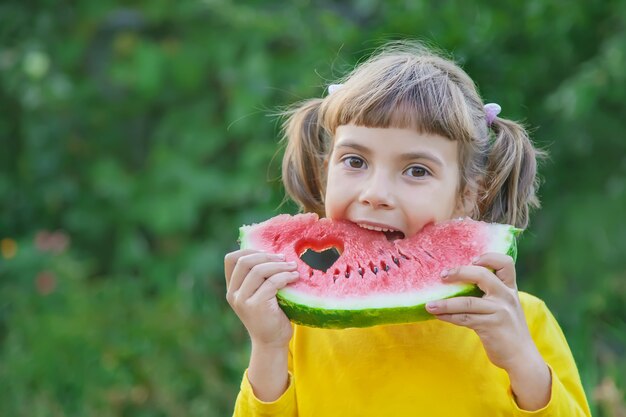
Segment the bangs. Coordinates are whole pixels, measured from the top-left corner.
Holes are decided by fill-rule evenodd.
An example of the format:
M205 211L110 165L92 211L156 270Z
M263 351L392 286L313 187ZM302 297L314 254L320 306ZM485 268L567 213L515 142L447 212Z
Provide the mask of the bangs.
M463 94L457 85L450 79L448 74L428 62L421 61L413 62L416 56L398 57L383 57L371 62L367 62L348 77L348 81L339 89L326 97L322 106L322 122L326 130L333 135L339 125L352 124L368 127L385 128L389 127L411 129L421 133L437 134L453 140L470 141L474 134L474 125ZM393 60L397 62L387 62Z

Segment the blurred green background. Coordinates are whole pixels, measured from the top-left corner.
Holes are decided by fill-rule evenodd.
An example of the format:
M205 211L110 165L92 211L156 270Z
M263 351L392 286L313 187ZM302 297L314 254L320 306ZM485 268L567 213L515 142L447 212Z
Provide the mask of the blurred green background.
M104 0L28 2L3 0L0 9L0 416L230 416L248 353L247 333L224 300L223 255L237 247L238 226L294 209L294 205L280 205L283 195L279 179L278 120L273 116L281 107L300 99L323 95L325 87L387 39L418 38L450 52L476 81L485 100L502 104L502 116L526 122L538 146L548 149L552 158L541 166L543 208L536 212L521 242L518 270L519 287L543 298L559 320L575 355L594 416L626 417L626 2L620 1L380 1L153 1L115 2Z

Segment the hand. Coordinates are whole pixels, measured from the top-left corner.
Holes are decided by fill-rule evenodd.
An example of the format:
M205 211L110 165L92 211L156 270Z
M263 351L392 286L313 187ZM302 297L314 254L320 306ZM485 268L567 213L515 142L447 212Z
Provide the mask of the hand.
M428 311L435 315L438 319L473 329L479 337L491 362L507 371L516 402L522 408L528 410L537 410L549 403L551 392L551 374L531 337L518 296L513 258L505 255L494 253L487 253L478 258L471 266L465 266L453 269L442 276L443 281L450 283L457 282L476 283L485 294L482 298L472 297L461 297L438 301L427 307Z
M510 256L496 253L485 253L470 265L442 272L442 280L446 283L475 283L485 294L482 298L474 297L460 297L442 300L427 305L427 310L441 320L473 329L479 337L491 362L510 373L518 369L528 360L536 360L539 354L530 334L518 295L514 262Z
M262 346L268 348L285 348L288 344L293 332L290 322L279 306L276 297L277 291L299 278L295 263L286 263L283 255L266 253L247 249L231 252L225 256L224 265L227 290L226 298L230 305L249 332L253 345Z

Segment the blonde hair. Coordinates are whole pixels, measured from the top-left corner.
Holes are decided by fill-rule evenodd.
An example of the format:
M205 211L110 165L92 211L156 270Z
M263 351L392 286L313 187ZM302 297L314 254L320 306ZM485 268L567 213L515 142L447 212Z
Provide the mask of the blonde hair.
M324 217L325 168L324 162L332 148L332 139L338 126L348 124L370 127L392 127L413 129L421 133L437 134L459 142L460 192L467 189L475 190L477 198L471 216L476 219L493 222L508 223L524 229L528 223L530 209L538 207L536 161L543 153L534 148L525 129L519 123L496 117L489 127L485 118L484 105L472 80L458 65L419 44L404 42L389 44L357 67L344 78L342 87L324 98L316 98L299 103L287 112L283 129L286 146L282 167L282 178L287 194L298 204L302 211L317 213Z

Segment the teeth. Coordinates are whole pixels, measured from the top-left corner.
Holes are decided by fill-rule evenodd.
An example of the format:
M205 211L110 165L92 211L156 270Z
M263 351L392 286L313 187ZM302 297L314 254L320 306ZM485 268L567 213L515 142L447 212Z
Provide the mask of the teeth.
M370 230L382 232L395 232L396 230L394 229L382 228L360 223L359 222L358 226Z

